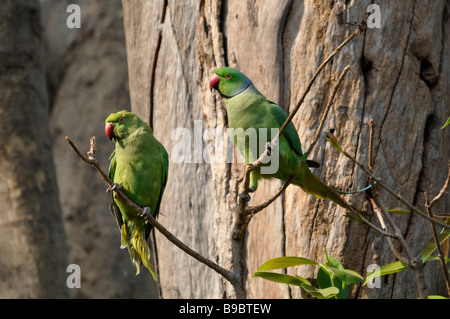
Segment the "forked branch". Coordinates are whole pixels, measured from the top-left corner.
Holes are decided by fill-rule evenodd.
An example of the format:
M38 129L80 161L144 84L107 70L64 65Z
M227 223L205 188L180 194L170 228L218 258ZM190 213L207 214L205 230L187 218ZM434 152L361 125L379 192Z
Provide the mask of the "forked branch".
M235 276L229 271L201 255L189 247L170 232L150 214L148 214L148 222L153 225L156 229L170 241L182 250L194 258L216 271L231 283L234 284L236 280ZM70 145L79 157L80 159L94 167L102 177L102 178L110 191L114 185L113 181L109 177L100 167L95 157L95 138L91 138L91 146L87 156L82 155L82 154L72 140L66 135L66 139ZM124 202L138 214L143 214L143 209L128 198L120 189L114 191L116 198L118 198Z
M235 231L233 237L237 238L242 236L245 229L248 225L246 218L247 215L255 213L255 207L246 208L247 202L244 198L248 196L249 190L249 185L250 173L261 166L263 161L269 154L269 148L267 148L254 163L246 164L242 180L242 197L239 198L239 212L235 224ZM296 104L293 110L285 121L276 135L270 143L270 145L277 145L278 141L298 111L312 87L319 74L338 52L365 28L366 19L363 19L358 28L341 43L321 64L317 69L308 83L304 92ZM332 105L339 86L351 66L347 66L340 75L331 95L330 100L322 117L316 136L305 154L309 155L320 136L321 130ZM271 204L276 198L282 194L289 184L291 182L287 182L278 190L276 194L265 203L257 207L262 209Z

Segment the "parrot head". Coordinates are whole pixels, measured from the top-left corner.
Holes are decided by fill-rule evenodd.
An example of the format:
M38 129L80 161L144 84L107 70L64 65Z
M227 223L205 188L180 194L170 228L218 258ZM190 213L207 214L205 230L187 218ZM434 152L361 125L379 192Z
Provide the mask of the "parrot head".
M138 128L145 124L138 116L131 112L125 111L121 111L119 112L110 114L105 121L105 133L107 137L111 140L116 141L125 138L130 135Z
M215 70L214 74L210 80L209 85L210 90L216 89L222 97L226 98L230 98L235 96L244 91L252 85L251 80L240 71L231 67L223 67Z

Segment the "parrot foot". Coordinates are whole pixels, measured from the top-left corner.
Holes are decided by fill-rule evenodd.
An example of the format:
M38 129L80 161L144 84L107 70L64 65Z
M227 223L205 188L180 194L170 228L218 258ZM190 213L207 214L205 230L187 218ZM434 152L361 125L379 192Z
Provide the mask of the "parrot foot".
M272 144L271 142L267 142L266 145L267 154L270 156L272 153L273 152L274 154L278 154L277 149L277 144Z
M139 213L138 216L143 218L145 219L145 223L148 223L148 219L151 213L151 211L150 207L145 207L144 206L143 211L140 215Z
M248 192L251 192L252 193L256 191L256 188L250 187L249 186Z
M240 192L238 196L240 196L238 197L245 201L247 201L247 202L251 200L251 197L248 195L241 193Z
M266 145L267 154L270 156L271 155L272 147L270 142L267 142Z
M114 183L113 187L110 189L114 191L118 190L122 190L122 188L120 184L118 183Z
M111 187L107 187L109 188L105 191L108 193L112 191L122 190L122 188L120 184L116 183L113 183L115 184Z

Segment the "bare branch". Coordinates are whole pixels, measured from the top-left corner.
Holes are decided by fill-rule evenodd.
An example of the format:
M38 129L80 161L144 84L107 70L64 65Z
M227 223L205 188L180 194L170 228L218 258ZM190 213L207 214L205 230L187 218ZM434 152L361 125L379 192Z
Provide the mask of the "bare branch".
M444 252L442 250L441 245L436 228L435 224L430 222L431 227L435 244L437 249L439 261L440 261L441 270L442 270L444 277L446 283L447 293L450 297L450 277L448 269L446 264ZM433 214L431 210L432 205L431 204L428 200L426 191L424 192L426 212L430 218L433 218ZM441 189L445 189L449 185L445 186ZM436 196L435 199L438 198L437 200L441 197ZM448 178L446 184L448 184L449 179ZM450 173L449 171L449 175L450 177Z
M333 193L340 199L344 202L347 203L347 208L350 212L356 219L370 227L370 228L384 236L389 237L395 238L395 235L391 233L384 229L381 229L370 222L366 219L358 212L352 207L354 206L349 205L341 195L337 192L333 190Z
M384 230L387 230L387 226L384 219L381 209L376 203L373 198L370 198L370 200L372 207L374 211L377 215L379 221ZM403 257L394 246L392 241L390 237L386 237L387 240L390 248L396 258L405 264L408 264L408 260ZM392 234L391 238L397 239L397 236L394 234Z
M369 142L369 157L368 164L369 170L372 174L373 172L373 149L374 131L374 125L373 120L372 118L369 122L370 131ZM372 184L373 186L373 183Z
M446 181L444 185L438 194L429 203L429 206L427 206L431 209L436 203L440 198L442 198L449 186L450 182L450 159L448 162L448 173Z
M377 185L379 185L387 191L410 209L429 221L447 229L450 229L450 225L448 225L442 222L429 217L426 213L419 208L415 206L410 203L399 194L395 193L391 188L384 183L378 178L373 175L367 168L346 152L343 150L339 150L342 154L352 161L371 178L375 181Z
M250 215L251 214L256 214L268 206L280 196L287 188L290 184L294 177L295 176L291 176L287 181L283 183L283 184L271 198L262 204L255 206L248 207L246 210L246 214Z
M323 69L340 50L347 44L356 36L361 33L365 25L366 20L364 18L363 20L355 31L342 42L322 63L318 68L308 84L303 95L301 97L297 103L294 109L290 114L278 133L278 137L275 137L275 141L277 141L279 137L283 134L289 123L290 123L302 104L306 96L309 92L311 88L317 77Z
M322 63L317 69L313 76L310 80L303 94L286 120L283 124L278 132L271 142L271 144L276 144L299 109L307 95L310 91L316 79L320 73L323 69L340 50L347 44L356 36L361 33L361 32L365 26L366 20L367 19L363 19L358 28L339 45ZM253 164L247 164L249 171L253 170L259 167L264 159L268 154L267 148ZM251 173L246 170L246 174Z
M148 221L163 235L171 242L188 254L200 262L213 269L234 285L236 279L232 272L225 269L208 259L204 257L186 245L170 232L149 213ZM66 135L66 139L70 145L81 159L85 162L93 166L98 171L109 188L113 187L114 183L103 171L95 158L90 158L83 156L79 150L69 137ZM115 197L118 198L124 202L138 214L143 214L143 209L130 200L121 190L115 190ZM91 139L91 148L88 154L95 155L95 139Z
M271 204L278 196L282 194L289 184L290 180L283 185L271 198L269 201L260 206L256 207L247 208L248 201L244 198L247 197L249 192L249 187L250 173L254 170L261 166L262 162L269 153L268 147L254 163L246 164L244 174L242 180L242 196L239 196L239 210L234 224L232 237L233 239L232 248L235 265L235 271L240 268L244 266L235 259L243 255L243 242L245 231L254 214ZM310 91L314 82L322 70L337 53L358 34L360 34L365 25L365 18L357 29L341 43L320 65L307 85L305 91L288 117L281 127L277 134L269 144L276 145L281 135L282 135L302 104L306 96ZM340 76L331 98L330 104L327 108L327 113L331 105L340 83L350 67L346 67ZM321 126L323 126L326 116L326 113L322 120ZM312 148L310 146L309 152Z
M306 158L308 158L313 148L317 142L320 137L324 123L327 117L328 113L330 109L333 104L336 94L340 85L350 68L350 64L349 66L348 64L339 77L337 82L334 88L328 104L323 115L318 128L315 136L308 149L305 154Z
M95 136L92 136L90 140L90 149L87 153L88 158L91 160L96 161L96 151Z
M426 288L423 270L423 264L414 257L401 232L394 222L391 216L379 199L378 197L374 197L373 199L371 198L372 205L379 208L393 230L395 237L399 242L405 253L407 257L406 259L402 257L398 251L393 247L392 243L388 242L392 251L397 258L404 263L405 263L414 271L416 278L416 282L420 298L422 299L426 298Z

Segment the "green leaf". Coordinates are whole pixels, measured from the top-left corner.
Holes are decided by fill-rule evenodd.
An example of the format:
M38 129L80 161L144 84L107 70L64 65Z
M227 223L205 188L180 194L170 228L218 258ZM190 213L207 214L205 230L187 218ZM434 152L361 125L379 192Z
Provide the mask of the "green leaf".
M348 274L340 261L336 259L329 255L327 251L325 245L324 248L327 262L321 266L318 273L317 281L319 288L324 289L330 287L334 287L338 288L339 292L335 297L338 299L348 299L349 295L349 290L348 285L352 283L357 280L353 278L354 274L350 271ZM362 281L364 279L357 274L361 278L358 282ZM344 281L348 279L348 282Z
M272 259L264 263L257 271L258 272L262 271L269 270L284 268L301 265L319 265L318 263L312 260L306 258L298 257L292 257L286 256L288 257L280 257Z
M344 216L345 217L352 219L360 223L364 223L363 219L359 217L354 216L351 214L347 212L346 212Z
M335 148L340 152L342 153L342 149L334 135L329 131L327 134L326 140Z
M292 276L285 274L270 272L258 271L253 274L253 277L260 277L273 282L288 284L293 285L300 286L304 284L310 285L310 282L304 278L303 278L299 276Z
M429 257L426 261L426 262L433 261L438 261L439 259L439 257L437 256L433 256ZM450 262L450 258L445 257L445 259L444 257L445 262Z
M318 272L317 279L317 284L321 289L331 287L333 286L331 279L331 273L325 267L321 266Z
M450 124L450 115L449 117L444 125L441 129L443 129Z
M302 286L303 289L313 296L319 299L323 299L330 298L334 296L339 293L339 289L335 287L330 287L322 289L319 289L310 285L304 284Z
M326 267L327 266L334 267L340 269L344 269L344 267L340 261L327 254L326 246L324 244L324 249L326 257L327 262L326 263L324 266Z
M430 256L436 249L437 247L435 242L434 237L427 241L423 247L421 252L422 262L426 262ZM449 236L450 238L450 231L442 231L438 236L440 244L442 244Z
M332 267L329 267L330 271L343 283L343 288L348 287L349 285L358 283L364 281L363 277L356 272L352 270L348 269L340 269Z
M349 295L349 291L348 287L344 288L342 288L343 284L339 278L335 277L333 279L331 278L332 274L328 266L324 265L321 265L317 277L317 283L319 288L321 289L325 289L331 287L333 287L338 288L339 292L338 293L335 297L338 299L348 299Z
M449 298L437 295L430 295L426 297L428 298L426 299L449 299Z
M395 273L399 272L410 267L400 261L398 261L393 263L382 266L378 269L376 269L366 277L366 279L363 285L365 285L371 280L377 277Z
M392 213L399 214L408 214L412 211L403 208L397 207L395 208L387 208L387 211Z

